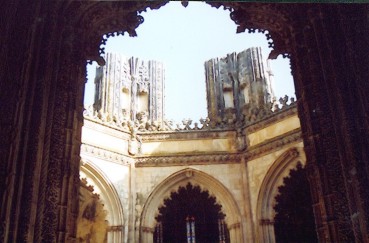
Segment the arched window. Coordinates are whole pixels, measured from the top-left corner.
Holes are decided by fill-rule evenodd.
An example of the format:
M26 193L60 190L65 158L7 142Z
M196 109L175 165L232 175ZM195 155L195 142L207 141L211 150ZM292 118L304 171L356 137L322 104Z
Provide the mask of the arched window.
M154 234L154 242L161 243L172 242L195 243L207 243L214 242L224 243L229 242L229 236L227 227L224 221L225 215L221 210L222 206L217 203L215 198L209 195L208 191L202 191L199 186L193 186L190 182L184 187L179 187L178 191L171 193L170 198L164 200L164 205L159 208L159 215L156 217L157 223Z

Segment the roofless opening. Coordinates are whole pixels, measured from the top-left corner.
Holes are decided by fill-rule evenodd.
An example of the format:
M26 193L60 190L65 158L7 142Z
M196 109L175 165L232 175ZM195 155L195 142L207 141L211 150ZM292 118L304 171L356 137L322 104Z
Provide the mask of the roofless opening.
M180 2L170 2L158 10L145 12L141 14L146 21L137 28L137 37L121 36L108 38L104 53L116 53L127 58L134 57L145 61L154 60L163 63L164 68L165 102L165 119L179 121L185 118L190 118L197 121L208 116L206 100L206 87L204 62L214 58L223 58L232 53L239 53L251 47L261 47L263 60L269 66L267 71L271 78L277 100L286 95L294 97L294 88L288 59L280 57L276 60L266 60L271 49L265 35L261 33L248 34L244 33L236 34L236 26L229 16L229 10L216 9L202 2L190 2L185 9ZM88 67L88 81L85 94L85 106L93 104L95 87L94 83L96 64Z

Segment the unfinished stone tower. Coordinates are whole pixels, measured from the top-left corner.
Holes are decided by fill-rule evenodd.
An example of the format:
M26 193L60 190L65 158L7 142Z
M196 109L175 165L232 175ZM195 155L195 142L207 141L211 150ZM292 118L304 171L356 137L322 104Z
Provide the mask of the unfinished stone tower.
M208 111L210 120L215 122L227 119L233 116L236 119L240 119L242 115L242 110L251 107L262 107L271 102L274 98L274 92L272 86L271 72L263 59L260 47L253 47L239 53L233 53L229 54L225 57L219 58L215 58L205 62Z
M112 120L119 122L126 120L144 119L144 117L150 120L161 121L164 117L164 72L163 63L156 61L145 61L135 57L127 58L119 54L107 53L106 58L106 65L96 69L94 109L101 118L109 121Z

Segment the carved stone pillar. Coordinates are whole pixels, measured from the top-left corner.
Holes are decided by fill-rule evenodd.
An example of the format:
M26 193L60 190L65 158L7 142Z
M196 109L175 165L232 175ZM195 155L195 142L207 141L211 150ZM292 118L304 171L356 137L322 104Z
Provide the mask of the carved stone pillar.
M143 227L145 226L141 227L141 236L142 234L140 241L142 243L153 243L154 239L153 240L154 234L154 229L150 227Z
M242 236L241 225L240 223L236 223L229 226L230 242L241 243L242 241Z
M261 240L261 242L270 243L275 242L274 224L273 220L267 219L261 219L260 222L260 230L262 233L263 238L259 240Z
M367 95L369 91L368 79L369 55L369 45L368 20L367 16L368 5L317 5L309 7L304 15L307 16L306 21L295 21L296 30L291 61L297 96L299 100L298 112L300 117L307 160L307 165L313 200L313 206L318 235L320 242L363 242L369 239L368 229L369 211L369 191L367 186L369 182L369 128L368 124L369 106Z
M9 129L1 131L2 135L1 154L1 172L6 174L0 177L1 222L0 241L5 242L73 242L75 235L75 221L78 211L78 184L80 134L82 122L82 104L84 71L77 66L61 68L60 64L76 64L82 59L74 53L73 38L66 30L68 26L64 20L63 9L69 5L59 3L45 4L37 3L28 4L27 8L19 7L16 2L13 6L5 6L5 9L15 15L15 19L11 20L12 16L7 19L7 35L8 40L5 57L5 62L0 63L1 70L5 70L4 75L1 79L3 85L1 99L4 106L8 105L9 110L1 110L1 116L0 127Z

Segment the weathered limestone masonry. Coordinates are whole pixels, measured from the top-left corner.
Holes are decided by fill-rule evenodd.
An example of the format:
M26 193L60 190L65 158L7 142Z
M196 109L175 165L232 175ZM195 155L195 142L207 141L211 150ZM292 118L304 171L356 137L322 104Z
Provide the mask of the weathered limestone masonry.
M240 120L243 110L251 109L249 107L262 107L267 103L274 99L274 92L272 86L272 74L270 69L268 70L263 60L260 47L254 47L239 53L235 53L229 54L225 57L210 60L205 63L209 119L214 122L225 119L236 119Z
M99 118L107 121L114 120L120 123L125 120L147 119L157 121L162 121L164 117L164 69L162 63L155 61L144 61L133 57L129 58L116 54L108 53L105 57L106 65L97 68L96 73L95 85L96 89L95 92L94 111L98 113Z
M206 62L207 73L218 73L213 76L208 75L206 79L208 87L208 107L221 104L217 117L203 119L198 123L192 124L192 120L183 120L181 125L163 119L153 120L127 116L117 119L120 115L115 112L113 117L107 112L101 112L100 107L112 107L113 113L122 101L119 97L127 94L125 89L120 88L126 84L128 71L119 71L123 62L120 56L113 54L107 54L106 67L98 69L96 81L97 93L94 106L85 111L85 120L82 136L82 168L81 176L87 178L88 185L93 185L107 211L108 226L107 231L108 242L152 242L159 208L172 192L189 182L210 192L222 206L230 236L231 242L267 242L275 237L271 225L259 225L267 220L273 221L274 215L273 207L278 187L283 184L283 178L299 163L305 164L305 159L295 101L286 97L280 99L280 104L270 101L273 91L262 60L260 48L251 48L237 55L234 53L223 59L216 59ZM280 163L285 164L279 172L273 183L269 183L265 193L260 193L266 178L271 177L276 172L269 170L273 166L280 169ZM230 56L239 57L234 65L240 67L221 65L216 60L225 63ZM241 81L240 89L233 89L232 100L228 97L229 88ZM84 202L80 209L80 219L88 208ZM130 114L140 114L136 111L141 106L131 106ZM225 79L231 72L236 77L231 81ZM151 80L150 84L163 81L163 77L159 75L159 81ZM163 108L153 106L149 113ZM227 98L233 107L225 106ZM127 85L132 89L139 83ZM227 114L227 108L233 108L232 112ZM119 98L109 100L103 96ZM261 202L270 206L260 207ZM148 89L149 98L153 89ZM209 98L212 94L219 94L215 97ZM129 66L127 61L125 65L127 70ZM221 87L221 94L216 87ZM100 233L94 233L96 238ZM111 187L106 188L105 183ZM209 116L215 113L209 112Z
M2 1L0 32L0 104L0 242L77 242L76 222L79 215L78 205L81 135L86 60L103 64L101 45L106 42L105 36L128 34L134 37L135 29L144 22L140 12L165 6L166 2L156 1L46 1L37 0L29 2L25 8L23 0ZM236 24L238 33L260 31L266 35L273 50L268 57L275 58L279 55L289 56L295 83L298 112L309 174L311 191L319 242L369 242L369 149L369 98L369 31L368 4L303 4L249 3L237 1L217 2L210 1L206 3L217 8L224 7L230 11L230 17ZM222 205L231 222L238 222L238 212L235 200L226 200L232 197L231 191L224 189L226 184L215 183L214 178L189 168L168 178L172 185L192 178L200 183L213 186L208 190L222 193L214 194ZM249 157L266 151L270 146L264 142L246 148L246 157L240 159L245 202L250 201L251 181L248 186L244 183L251 180L246 176L252 174ZM267 174L260 189L261 194L270 190L281 169L299 154L293 151L283 153L277 160L280 166L272 167L276 173ZM125 234L133 242L136 196L129 192L128 209L123 216L129 224L123 226L130 229ZM136 167L121 154L87 148L91 151L100 151L99 156L111 156L114 160L129 164L117 173L122 174L127 171L134 175L135 169L145 171L151 167ZM141 216L141 227L136 231L151 235L153 223L145 220L152 217ZM161 199L169 194L164 187L156 187L150 197L155 212L156 194ZM252 231L257 225L246 224L242 229L243 236L251 238L256 235ZM270 212L265 211L262 233L271 230ZM241 224L245 225L246 219L229 226L234 238ZM251 207L246 207L244 215L248 220L252 215ZM109 197L112 205L118 205L117 197ZM128 184L130 192L135 192L135 183ZM113 230L120 231L119 222L110 224L116 226ZM256 205L267 205L271 201L265 200ZM268 144L280 144L279 138ZM123 215L116 209L112 215ZM142 212L151 211L145 207ZM118 163L109 163L121 167ZM87 168L85 173L93 169Z

